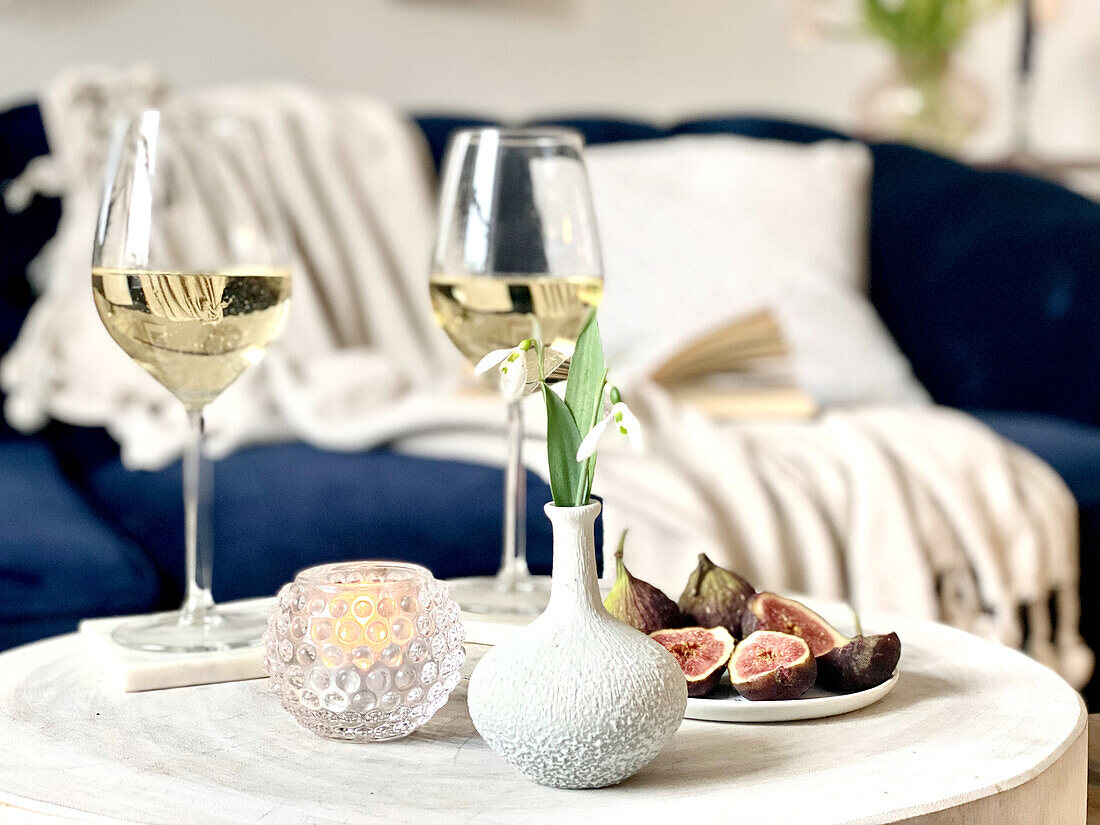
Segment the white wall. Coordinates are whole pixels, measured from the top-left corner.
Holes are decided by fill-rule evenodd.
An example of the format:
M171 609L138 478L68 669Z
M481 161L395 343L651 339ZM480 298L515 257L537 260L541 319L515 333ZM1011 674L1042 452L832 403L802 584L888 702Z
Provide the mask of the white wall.
M702 112L757 111L798 116L849 127L859 89L886 63L883 53L870 43L826 43L810 50L791 45L789 0L51 0L0 0L0 103L31 96L60 66L85 60L121 64L148 60L182 85L271 77L301 80L329 89L366 91L413 110L479 111L507 116L588 111L630 113L662 118ZM1035 107L1038 142L1059 153L1100 154L1100 1L1063 0L1063 12L1042 43L1040 81ZM997 110L978 146L993 152L1006 141L1008 84L1018 21L1014 12L987 23L968 46L964 61L989 89Z

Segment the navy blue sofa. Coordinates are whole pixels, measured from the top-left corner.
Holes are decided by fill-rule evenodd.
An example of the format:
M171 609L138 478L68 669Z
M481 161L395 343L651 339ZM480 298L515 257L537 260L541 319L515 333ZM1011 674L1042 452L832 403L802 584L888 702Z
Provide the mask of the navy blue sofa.
M1047 182L1009 172L979 171L910 146L875 144L870 237L871 298L918 375L937 402L970 411L1002 434L1040 455L1062 475L1077 499L1081 516L1084 634L1100 648L1100 615L1091 598L1100 567L1100 205ZM321 559L383 555L421 561L443 576L493 571L499 559L500 471L472 465L402 456L384 449L358 454L327 454L300 444L245 449L215 465L215 595L219 600L271 593L298 568ZM0 426L0 648L73 629L81 617L173 606L180 597L182 573L179 467L155 473L132 473L122 469L114 443L101 431L54 424L35 437L20 436ZM24 213L0 218L0 353L12 342L32 300L23 269L57 225L59 204L41 197ZM711 118L664 127L629 120L567 119L553 121L580 129L592 143L718 132L800 142L846 137L817 127L759 118ZM0 182L12 178L47 148L37 108L31 104L0 114ZM527 517L532 565L539 572L548 568L550 536L540 505L550 497L544 484L532 476ZM437 166L448 135L455 128L491 122L467 116L418 118Z

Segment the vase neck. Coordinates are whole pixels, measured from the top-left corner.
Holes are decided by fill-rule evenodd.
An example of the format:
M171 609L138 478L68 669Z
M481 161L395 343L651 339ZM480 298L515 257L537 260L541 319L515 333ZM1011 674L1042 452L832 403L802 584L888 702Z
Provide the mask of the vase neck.
M901 74L911 82L918 85L923 83L936 81L946 73L950 65L951 55L949 51L939 51L914 50L897 53L897 65Z
M576 507L560 507L550 504L545 505L545 511L553 526L553 575L549 609L567 609L602 607L597 578L594 544L594 523L601 509L601 503L596 502Z

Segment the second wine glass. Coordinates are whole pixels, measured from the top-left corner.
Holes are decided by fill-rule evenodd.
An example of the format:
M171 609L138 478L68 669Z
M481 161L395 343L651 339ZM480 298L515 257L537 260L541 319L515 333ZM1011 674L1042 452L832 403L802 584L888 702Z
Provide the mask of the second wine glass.
M543 341L544 370L549 376L567 361L589 315L602 299L602 266L592 202L582 155L583 136L570 129L479 129L458 131L452 138L443 164L439 233L433 257L430 285L434 317L463 355L474 365L492 350L509 348L530 337ZM548 598L548 577L532 577L527 566L525 532L525 475L522 456L523 416L522 399L509 403L502 562L497 576L452 580L451 594L465 610L486 613L540 613ZM538 374L535 350L530 351L529 375Z

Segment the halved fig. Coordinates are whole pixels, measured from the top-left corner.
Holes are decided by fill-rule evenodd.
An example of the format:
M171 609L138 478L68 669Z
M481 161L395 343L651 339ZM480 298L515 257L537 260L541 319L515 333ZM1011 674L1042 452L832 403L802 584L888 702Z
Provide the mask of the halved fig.
M839 692L852 692L871 688L883 683L891 677L899 662L901 653L901 644L896 632L887 634L855 637L842 646L831 649L819 659L818 683L824 688Z
M711 692L717 685L735 647L734 639L724 627L707 628L690 627L654 631L650 636L673 654L685 674L689 697L701 697Z
M806 641L815 657L819 657L836 648L846 645L850 640L841 634L820 616L801 603L770 592L761 592L754 595L749 601L742 617L741 634L746 637L757 630L770 630L797 636Z
M742 696L752 701L797 699L812 687L818 674L816 661L807 642L798 636L767 630L757 630L737 644L729 663L729 672L734 689Z

